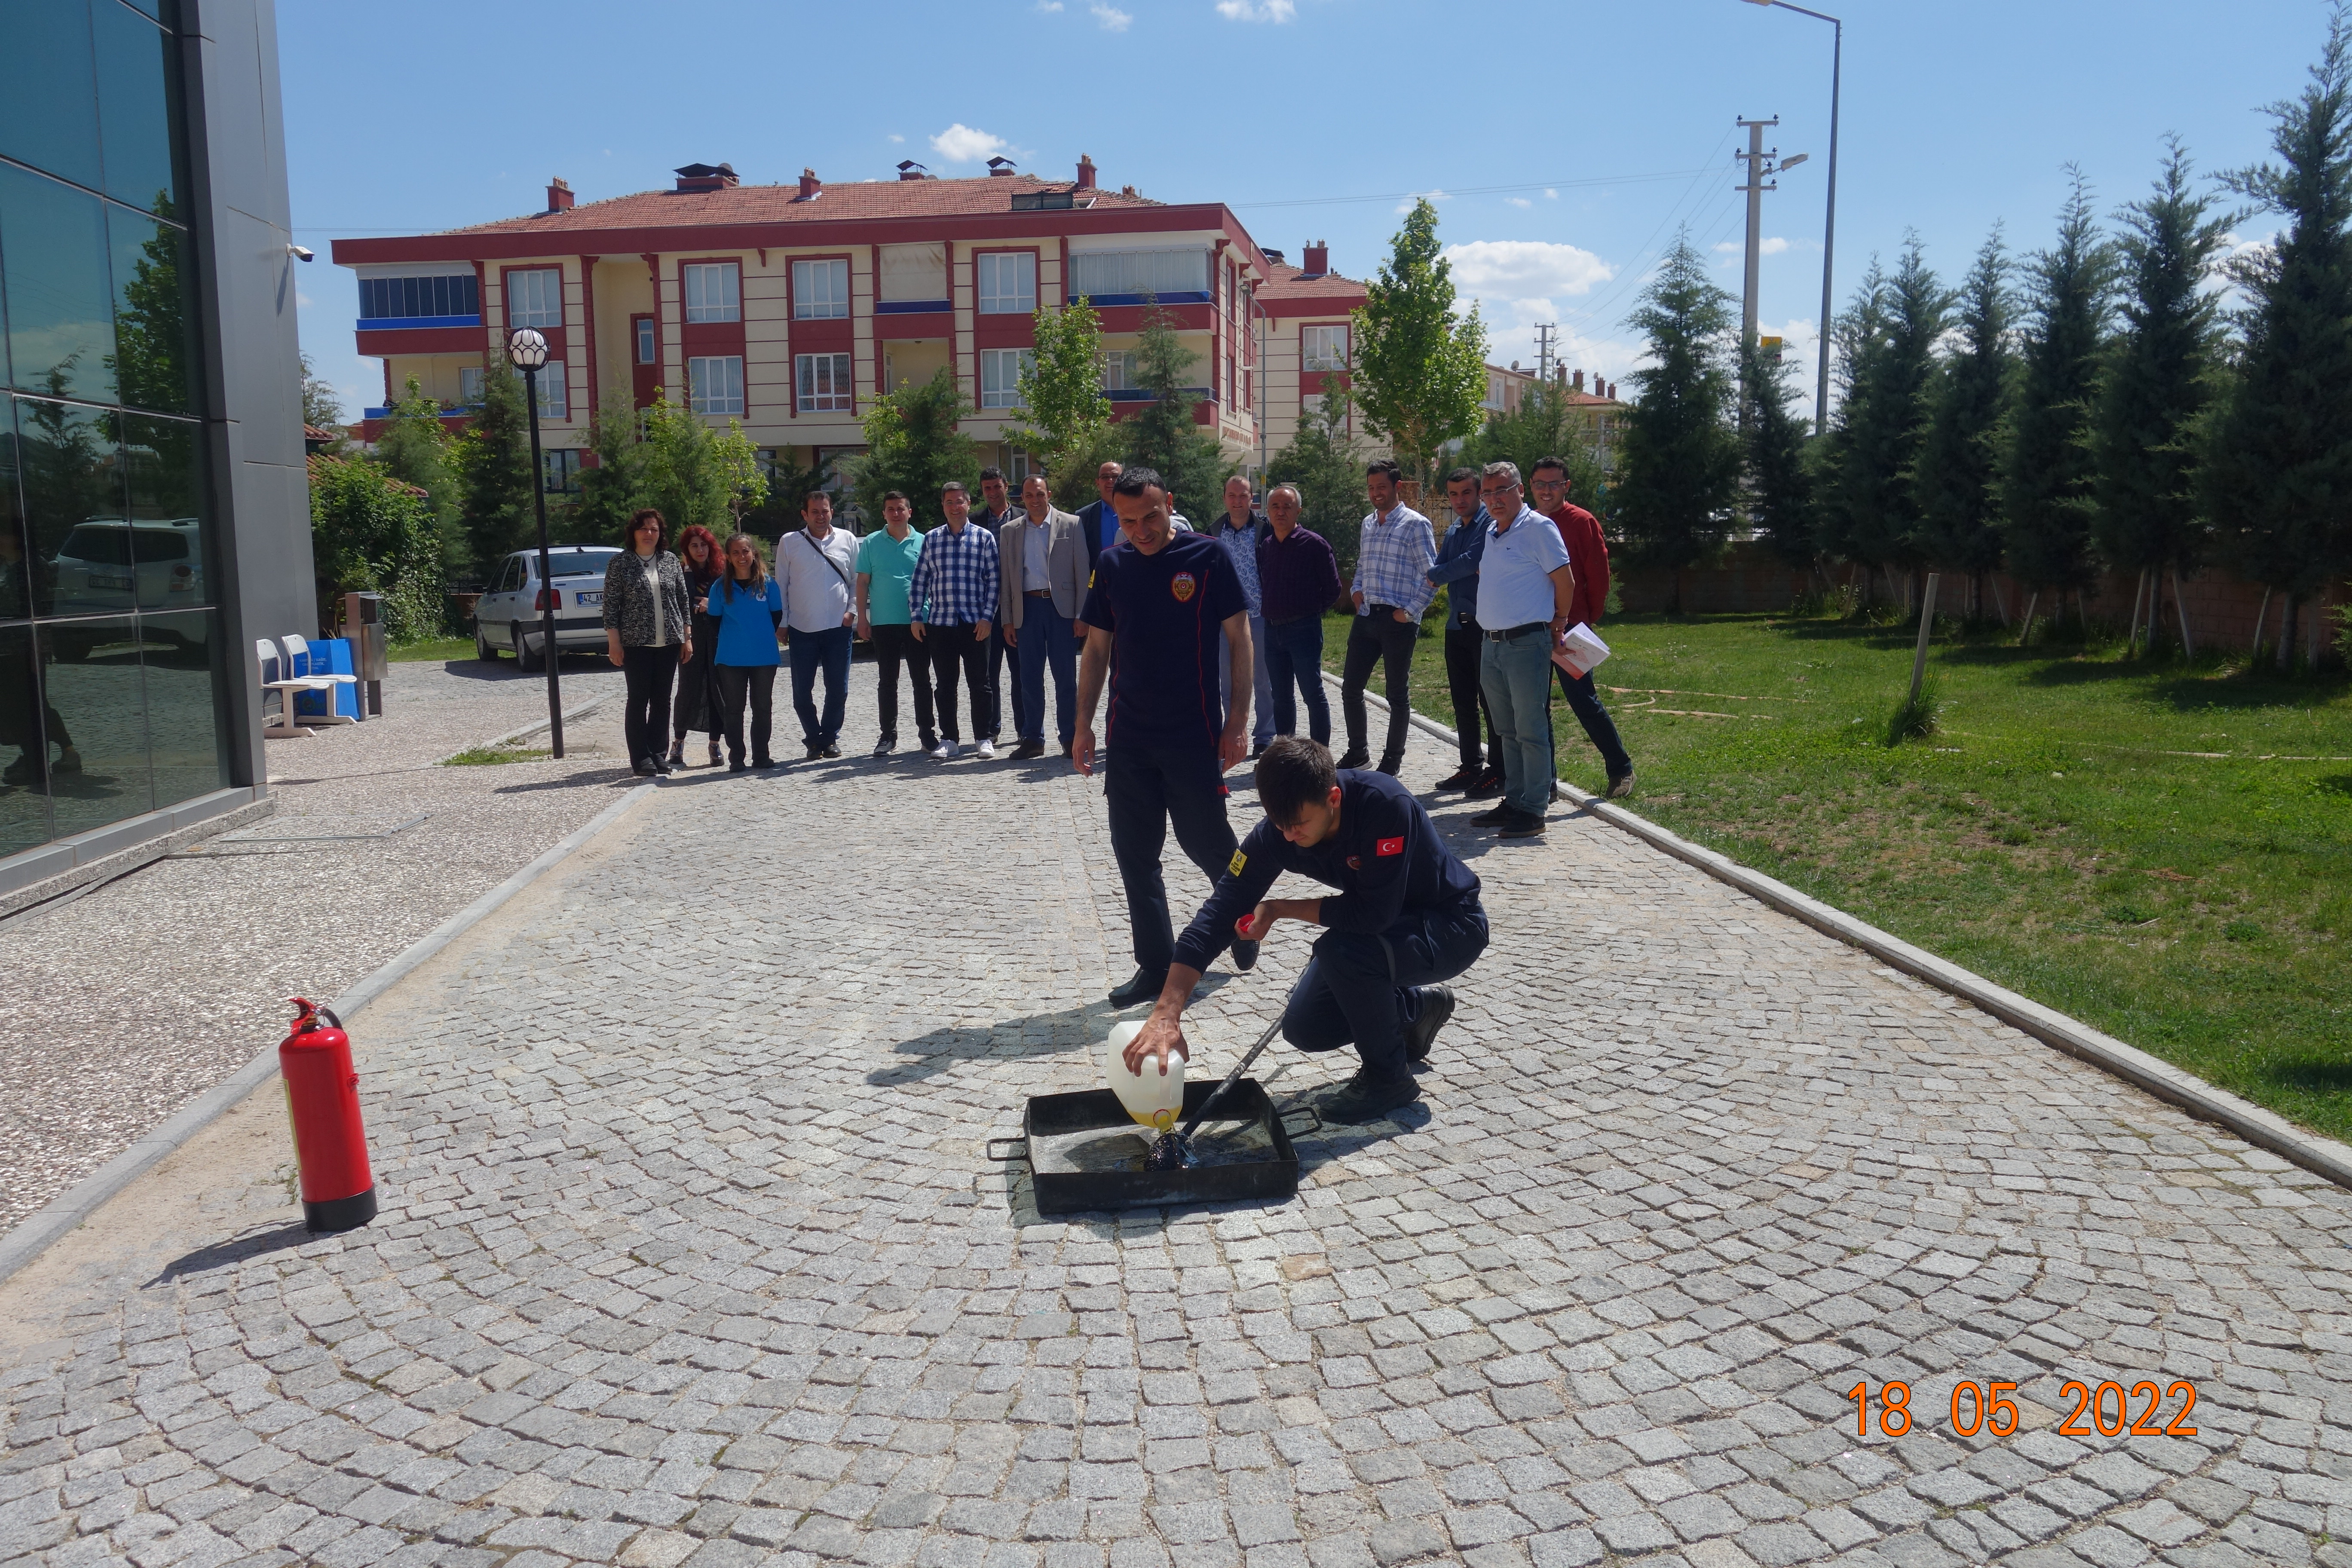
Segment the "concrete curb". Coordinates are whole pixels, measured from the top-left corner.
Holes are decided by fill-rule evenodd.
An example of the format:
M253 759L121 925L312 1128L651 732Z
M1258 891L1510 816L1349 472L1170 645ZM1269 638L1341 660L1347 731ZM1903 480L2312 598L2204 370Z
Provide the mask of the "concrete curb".
M121 1153L7 1232L0 1240L0 1282L5 1281L151 1168L276 1074L278 1063L275 1044L240 1069L186 1105ZM633 786L615 803L327 1005L347 1022L386 991L614 823L654 791Z
M533 734L551 730L551 721L544 718L479 744L482 749L494 749L510 744ZM596 712L612 700L608 695L595 698L562 714L563 722L568 726Z
M2315 1134L2128 1045L1915 946L1619 806L1562 782L1557 788L1583 811L1900 971L1961 998L2012 1026L2329 1181L2352 1189L2352 1146ZM1409 715L1412 726L1455 747L1457 733L1415 712ZM1386 711L1386 703L1368 690L1366 700ZM1336 686L1339 681L1325 670L1325 681Z

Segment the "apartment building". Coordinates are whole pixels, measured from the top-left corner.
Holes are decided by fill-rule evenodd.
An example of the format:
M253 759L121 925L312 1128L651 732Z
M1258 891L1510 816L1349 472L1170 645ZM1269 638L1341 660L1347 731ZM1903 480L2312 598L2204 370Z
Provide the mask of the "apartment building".
M718 423L735 416L762 450L806 465L862 446L861 419L877 395L951 368L979 413L966 431L988 444L1019 423L1016 384L1038 303L1087 297L1103 319L1106 388L1117 416L1150 396L1133 386L1135 346L1151 300L1168 311L1195 359L1194 420L1245 465L1288 440L1301 395L1313 396L1343 354L1347 313L1362 288L1321 273L1319 247L1306 268L1279 266L1222 203L1169 204L1099 184L1093 161L1082 157L1073 180L1045 181L997 158L985 176L939 179L910 161L891 179L827 184L808 170L793 184L743 184L728 163L683 166L673 188L580 204L562 179L549 185L544 211L440 234L337 240L332 258L358 278L357 350L383 360L387 406L412 375L458 418L478 395L484 361L515 327L537 327L551 344L541 400L550 472L560 486L577 471L599 401L617 391L641 407L661 392ZM1258 342L1268 327L1286 348L1272 379L1261 373ZM369 408L362 434L373 437L386 408ZM1005 447L999 459L1016 471L1025 459Z

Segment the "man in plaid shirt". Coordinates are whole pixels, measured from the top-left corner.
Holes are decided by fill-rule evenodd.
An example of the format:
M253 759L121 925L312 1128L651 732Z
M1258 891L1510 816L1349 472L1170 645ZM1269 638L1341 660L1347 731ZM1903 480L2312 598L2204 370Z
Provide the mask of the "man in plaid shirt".
M1369 763L1365 689L1375 663L1384 666L1389 722L1379 772L1393 776L1401 768L1408 730L1410 668L1420 616L1435 592L1427 578L1435 558L1434 534L1429 519L1397 500L1400 466L1391 459L1379 459L1367 466L1367 486L1373 510L1361 523L1357 569L1351 587L1356 614L1345 649L1341 702L1348 742L1339 768L1362 768Z
M999 545L995 534L971 521L969 492L961 481L950 481L943 488L940 504L947 524L926 534L909 586L912 634L923 643L933 668L940 742L929 755L943 762L957 754L960 741L955 707L955 679L960 667L970 698L978 756L988 761L996 755L990 733L994 721L992 693L988 684L988 652L1000 585Z

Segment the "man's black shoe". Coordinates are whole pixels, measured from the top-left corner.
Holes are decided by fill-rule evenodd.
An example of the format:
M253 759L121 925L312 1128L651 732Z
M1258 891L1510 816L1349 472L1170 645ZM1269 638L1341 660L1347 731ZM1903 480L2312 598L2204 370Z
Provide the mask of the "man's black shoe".
M1416 1063L1427 1060L1434 1037L1450 1018L1455 1007L1455 995L1450 987L1442 984L1416 987L1420 1010L1417 1017L1405 1026L1403 1034L1408 1059Z
M1473 816L1470 820L1473 826L1497 826L1508 821L1517 812L1507 801Z
M1017 744L1009 754L1013 760L1029 760L1044 756L1045 747L1042 741L1024 741Z
M1484 773L1484 768L1477 764L1466 764L1437 783L1433 787L1440 791L1452 791L1470 788Z
M754 757L751 764L755 769L765 770L772 770L780 765L772 757L765 756Z
M680 764L673 764L665 757L656 757L649 760L657 774L667 775L676 771Z
M1510 816L1500 825L1498 837L1503 839L1525 839L1542 837L1546 831L1546 819L1540 815L1514 811Z
M1126 1008L1156 1000L1166 984L1166 972L1154 972L1139 967L1127 983L1108 993L1108 1000L1115 1008Z
M733 773L751 771L751 764L743 760L737 759L728 763L728 772Z
M1506 786L1505 776L1499 768L1489 767L1466 789L1466 799L1492 798L1501 795Z
M1401 770L1402 758L1399 757L1383 757L1378 765L1376 771L1391 777L1397 776Z
M1381 1119L1399 1108L1419 1100L1420 1088L1409 1075L1391 1081L1371 1080L1361 1070L1345 1085L1324 1099L1316 1108L1323 1122L1357 1125Z
M826 759L838 759L842 753L837 744L833 742L827 742L820 749L820 755Z
M1234 969L1242 973L1253 970L1258 959L1261 945L1259 942L1237 939L1233 943L1230 952Z
M1336 767L1343 769L1361 769L1367 766L1370 760L1367 750L1350 749L1336 762Z
M822 747L820 743L814 742L804 742L804 760L818 760L822 753Z
M632 771L637 776L656 776L659 771L651 758L640 758L634 763ZM8 782L13 783L18 782L11 778Z

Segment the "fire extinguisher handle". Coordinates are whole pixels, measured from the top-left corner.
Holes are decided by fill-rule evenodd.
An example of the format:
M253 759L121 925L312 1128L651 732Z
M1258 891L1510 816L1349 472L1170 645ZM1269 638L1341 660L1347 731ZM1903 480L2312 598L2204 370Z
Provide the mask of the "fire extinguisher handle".
M324 1018L329 1026L338 1029L345 1027L331 1008L321 1006L318 1008L318 1015Z

